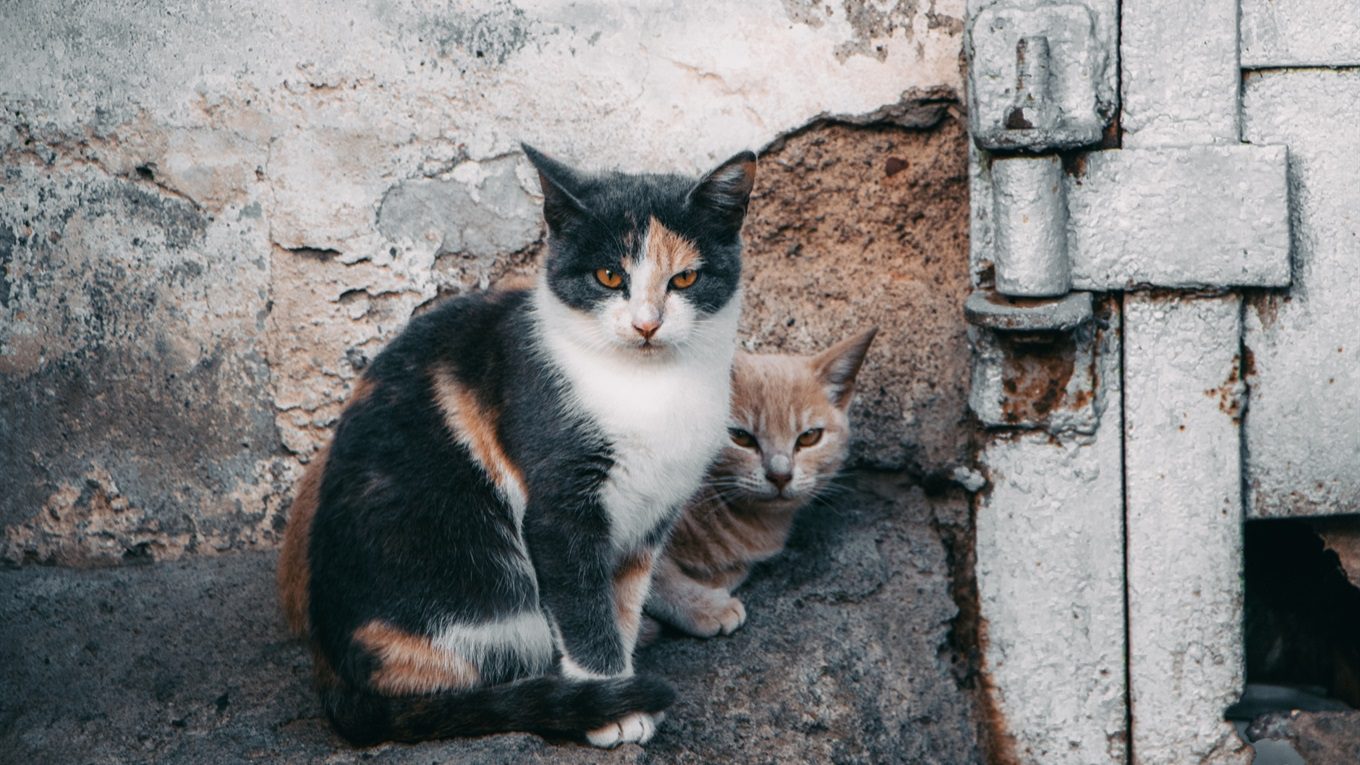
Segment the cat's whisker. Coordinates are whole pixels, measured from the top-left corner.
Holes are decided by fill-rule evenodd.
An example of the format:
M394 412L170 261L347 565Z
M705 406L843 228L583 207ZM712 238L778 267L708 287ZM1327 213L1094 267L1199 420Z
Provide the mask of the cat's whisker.
M735 489L729 489L725 490L721 489L715 489L714 493L717 497L725 502L729 502L742 498L748 493L743 491Z
M706 481L706 485L721 486L734 486L745 485L746 479L741 476L723 476L721 477L711 477Z

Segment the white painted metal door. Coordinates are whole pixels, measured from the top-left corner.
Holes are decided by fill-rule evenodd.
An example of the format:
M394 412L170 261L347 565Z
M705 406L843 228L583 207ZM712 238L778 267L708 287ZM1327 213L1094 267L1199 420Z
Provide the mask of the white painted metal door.
M969 1L970 110L973 132L973 265L978 292L968 303L976 354L972 404L990 434L979 460L990 484L978 498L977 549L987 687L997 714L1001 751L1017 762L1148 763L1247 762L1251 757L1221 715L1242 689L1241 526L1245 517L1360 512L1360 314L1348 292L1360 275L1360 72L1360 2L1350 0L1153 0Z

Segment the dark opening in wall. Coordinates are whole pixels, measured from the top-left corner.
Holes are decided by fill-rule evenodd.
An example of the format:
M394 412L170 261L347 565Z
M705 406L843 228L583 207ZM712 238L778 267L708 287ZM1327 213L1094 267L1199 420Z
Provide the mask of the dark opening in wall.
M1297 709L1320 711L1328 709L1360 708L1360 590L1354 585L1360 556L1338 556L1337 548L1345 552L1360 539L1360 517L1323 520L1265 520L1248 522L1245 532L1245 639L1247 692L1242 702L1230 710L1230 715L1245 720L1270 711Z

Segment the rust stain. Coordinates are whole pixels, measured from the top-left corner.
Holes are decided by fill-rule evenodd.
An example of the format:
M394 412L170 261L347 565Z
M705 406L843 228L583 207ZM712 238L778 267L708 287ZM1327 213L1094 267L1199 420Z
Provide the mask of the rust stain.
M1009 112L1005 121L1005 128L1015 130L1031 129L1035 126L1026 116L1022 107L1017 107Z
M1102 134L1102 140L1099 148L1104 150L1113 149L1117 149L1122 147L1122 134L1121 113L1117 110L1112 119L1106 126Z
M1322 540L1325 548L1337 555L1339 565L1353 586L1360 590L1360 524L1354 516L1335 516L1331 517L1310 519L1309 524ZM1319 492L1324 491L1325 487L1320 482L1315 486Z
M950 595L958 611L950 623L948 639L955 656L955 677L960 689L968 689L975 702L974 724L983 762L1005 765L1016 765L1021 761L1016 752L1017 744L999 704L999 694L986 665L988 638L986 620L982 617L976 577L976 518L996 482L1004 478L980 467L986 479L986 487L971 498L966 523L949 523L937 518L930 524L944 547L949 575Z
M976 275L977 283L979 288L990 291L994 290L995 284L995 266L993 262L989 261L982 261Z
M1008 723L998 701L998 690L990 674L985 657L988 643L988 625L985 619L979 617L977 627L978 652L980 657L978 698L980 723L982 727L981 743L984 761L993 765L1020 765L1015 736L1010 732Z
M1066 154L1062 156L1062 160L1064 171L1068 176L1078 180L1083 179L1086 173L1087 161L1087 156L1084 152L1074 154Z
M988 302L999 306L1022 307L1036 307L1047 306L1053 304L1054 298L1033 298L1006 296L993 291L985 293L985 298Z
M1074 409L1079 409L1084 408L1091 403L1095 396L1094 390L1079 390L1072 398L1070 407Z
M1224 413L1230 416L1233 422L1240 424L1242 415L1243 397L1242 393L1241 378L1243 363L1240 355L1234 355L1228 377L1221 386L1204 390L1204 396L1218 400L1218 408Z
M1054 411L1062 407L1077 408L1087 401L1068 400L1067 387L1074 372L1076 350L1073 338L1064 338L1047 344L1026 344L1021 348L1007 348L1007 362L1003 369L1002 385L1006 395L1002 407L1002 414L1008 423L1043 421ZM1016 345L1015 341L1003 338L1002 345Z
M1290 301L1291 297L1285 291L1265 290L1258 291L1246 291L1243 295L1244 300L1256 313L1263 327L1268 328L1275 324L1278 319L1278 313L1281 305Z

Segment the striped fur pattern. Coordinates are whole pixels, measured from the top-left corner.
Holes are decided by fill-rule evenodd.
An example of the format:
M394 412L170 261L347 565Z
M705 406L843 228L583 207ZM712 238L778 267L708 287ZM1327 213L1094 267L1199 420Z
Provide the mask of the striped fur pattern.
M815 357L739 354L734 365L730 440L711 469L703 489L685 509L658 564L647 613L689 635L705 637L732 633L746 621L746 606L732 594L756 563L772 558L784 548L796 513L824 491L843 465L851 442L848 412L856 376L877 328L843 341ZM653 623L643 630L645 641L655 637L658 627Z
M754 155L739 154L698 180L669 175L584 174L525 147L541 178L550 241L541 279L534 287L459 297L415 319L365 370L328 446L316 455L299 486L285 538L277 581L289 625L310 639L324 708L339 733L356 744L517 731L581 737L601 747L649 739L674 693L661 679L634 676L632 654L659 547L725 440L737 317L740 309L740 228L753 182Z

